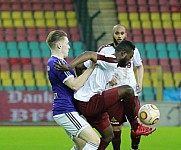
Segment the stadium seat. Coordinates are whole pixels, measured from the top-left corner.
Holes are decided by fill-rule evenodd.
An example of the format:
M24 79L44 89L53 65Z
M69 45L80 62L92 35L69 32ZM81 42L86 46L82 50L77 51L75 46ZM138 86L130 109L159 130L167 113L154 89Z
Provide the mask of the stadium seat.
M48 46L46 43L47 42L41 42L40 45L41 50L41 54L42 58L46 57L50 57L51 56L49 47Z
M154 38L153 35L148 35L144 37L144 42L147 43L153 43L154 42Z
M140 13L140 17L141 21L149 21L150 19L150 17L148 13Z
M8 65L9 65L8 59L6 57L2 57L2 59L0 56L0 66L3 65L1 66ZM8 69L9 69L9 68L8 67Z
M152 66L158 65L158 59L154 58L150 59L148 59L148 64Z
M169 43L174 43L176 41L175 36L176 35L169 35L164 38L166 38L166 42Z
M155 42L157 43L161 43L165 42L165 38L164 35L159 35L155 36Z
M166 79L165 81L164 79L164 87L167 87L165 88L170 87L174 87L174 82L172 78L170 80Z
M1 70L0 74L1 80L2 80L10 79L10 75L12 73L8 70L4 71L6 70Z
M163 28L167 29L165 28L172 29L172 25L173 27L172 22L171 20L167 21L169 20L166 20L162 21L162 23Z
M7 87L5 86L11 87L9 86L13 86L13 83L11 78L6 78L8 79L3 79L2 82L2 86Z
M129 13L129 19L132 21L139 21L139 14L137 13Z
M65 12L63 11L56 11L55 14L56 19L59 20L65 20Z
M171 15L171 19L174 21L180 21L180 17L181 17L180 13L172 13Z
M162 24L160 20L153 20L152 25L153 28L162 28Z
M157 5L150 5L149 7L149 11L152 13L156 13L159 12L159 6Z
M24 86L24 82L21 78L19 79L15 79L13 80L13 84L15 87L18 86L16 87L20 87Z
M156 45L156 49L162 51L160 50L165 51L167 50L166 45L166 43L157 43Z
M171 12L170 11L169 6L165 5L161 5L160 8L160 12L165 13Z
M161 17L160 19L160 14L158 13L151 13L150 16L152 21L160 21Z
M33 12L31 11L23 11L22 13L22 17L24 20L29 19L33 19Z
M31 53L31 57L35 58L33 57L37 58L35 57L41 57L41 51L39 45L39 43L37 42L31 42L30 41L29 46Z
M144 5L140 5L139 4L138 9L140 13L145 13L149 12L149 10L146 4Z
M35 27L35 21L32 19L25 19L24 22L24 24L26 28L30 28Z
M33 57L31 60L31 64L35 66L43 65L42 64L42 62L41 57Z
M156 47L154 43L145 43L145 48L148 52L148 50L152 51L150 50L155 50L156 48Z
M46 27L46 24L45 19L36 19L35 21L35 25L37 28L42 27Z
M49 27L56 27L57 25L56 24L56 20L54 19L46 19L46 26Z
M29 49L26 49L22 50L22 48L19 52L19 56L22 58L26 57L24 58L30 58L30 53Z
M29 49L28 42L18 42L17 45L18 43L18 48L21 50L28 50Z
M27 86L27 88L30 87L34 87L35 85L35 79L33 79L29 78L31 79L26 79L25 82L25 86Z
M181 66L181 62L179 58L175 58L177 59L170 59L172 67L173 66L181 67L179 66Z
M46 81L45 79L37 79L36 82L36 86L37 86L40 87L38 86L42 87L47 86Z
M34 19L36 20L40 19L44 19L44 12L42 11L35 11L34 14Z
M10 10L10 6L9 3L1 3L1 10L4 11L9 11Z
M173 27L176 28L180 28L180 21L177 20L173 22Z
M168 54L166 50L157 50L159 60L160 58L163 59L168 59L168 57L169 59Z
M19 72L21 69L21 65L19 64L14 64L16 65L11 65L11 70L12 72L11 73L15 72Z
M159 64L162 66L169 66L169 64L170 66L169 59L162 58L164 59L159 59Z
M32 6L32 10L36 12L37 11L41 11L42 9L42 7L40 3L33 3Z
M143 32L144 37L145 36L149 35L149 36L153 34L153 33L152 29L143 28L142 30Z
M147 57L148 59L157 58L157 53L155 49L151 50L147 50Z

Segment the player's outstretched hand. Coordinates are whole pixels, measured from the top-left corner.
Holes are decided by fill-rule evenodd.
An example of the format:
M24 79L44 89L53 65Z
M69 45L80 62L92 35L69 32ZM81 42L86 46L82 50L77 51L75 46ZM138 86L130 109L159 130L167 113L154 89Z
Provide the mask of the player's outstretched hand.
M63 71L68 71L69 70L68 66L63 63L63 62L59 60L58 62L56 61L54 61L54 67L56 70Z

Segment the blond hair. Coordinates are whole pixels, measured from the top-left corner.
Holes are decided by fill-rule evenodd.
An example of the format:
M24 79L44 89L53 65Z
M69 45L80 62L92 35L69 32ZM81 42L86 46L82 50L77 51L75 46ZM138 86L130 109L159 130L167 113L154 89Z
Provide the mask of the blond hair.
M61 40L65 38L66 36L67 38L67 33L63 32L65 31L59 30L53 30L55 31L51 31L48 35L46 41L47 45L51 48L49 49L53 49L56 43Z

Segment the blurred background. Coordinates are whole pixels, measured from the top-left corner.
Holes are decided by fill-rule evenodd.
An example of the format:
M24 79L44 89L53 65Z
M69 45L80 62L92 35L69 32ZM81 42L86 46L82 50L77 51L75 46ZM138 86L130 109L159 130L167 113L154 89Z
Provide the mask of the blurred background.
M181 0L0 0L0 125L19 124L24 125L35 124L54 124L52 117L51 110L53 97L50 84L47 77L46 68L47 61L50 56L50 51L46 44L45 40L49 32L56 29L64 30L69 36L71 49L69 53L68 62L86 50L96 51L99 46L112 42L112 36L111 34L113 26L119 23L127 27L128 39L133 41L136 45L141 55L145 69L143 84L143 91L139 96L141 103L155 103L159 108L161 112L161 120L158 125L168 125L181 126Z

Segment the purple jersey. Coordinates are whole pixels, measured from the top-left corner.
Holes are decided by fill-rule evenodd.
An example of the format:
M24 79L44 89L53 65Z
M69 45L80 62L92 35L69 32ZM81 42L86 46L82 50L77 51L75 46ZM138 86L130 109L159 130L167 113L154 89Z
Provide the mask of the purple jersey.
M48 70L48 77L52 87L52 90L54 94L53 111L53 116L56 115L65 113L69 112L73 112L77 111L74 105L73 98L74 91L64 84L65 81L71 77L75 77L74 71L73 70L67 71L62 72L55 69L53 63L55 62L53 61L58 61L58 58L54 56L52 56L48 61L47 72ZM64 60L61 60L66 64L68 63Z

